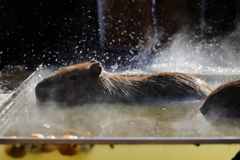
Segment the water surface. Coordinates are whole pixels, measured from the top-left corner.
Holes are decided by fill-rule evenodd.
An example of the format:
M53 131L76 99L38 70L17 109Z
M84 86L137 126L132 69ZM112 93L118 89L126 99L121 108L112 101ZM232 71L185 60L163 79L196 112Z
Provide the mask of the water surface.
M44 69L36 72L29 81L25 82L26 85L13 100L14 103L2 116L1 136L13 136L11 135L26 137L32 133L40 133L44 135L52 135L59 136L67 134L72 134L81 137L81 136L86 137L219 137L228 136L239 137L240 133L238 125L239 120L233 119L213 118L205 117L198 111L204 101L200 101L148 104L134 104L130 105L118 104L87 104L79 106L69 106L65 104L49 102L47 103L40 103L36 101L34 90L36 83L51 72L50 70ZM226 81L238 78L238 75L199 75L199 77L207 81L210 86L214 88Z

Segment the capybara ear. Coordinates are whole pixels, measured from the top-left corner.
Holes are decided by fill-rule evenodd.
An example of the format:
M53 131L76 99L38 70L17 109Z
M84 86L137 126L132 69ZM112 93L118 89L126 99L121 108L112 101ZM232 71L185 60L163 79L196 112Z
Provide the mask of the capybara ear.
M91 63L95 63L99 61L93 59L89 61ZM100 63L100 62L99 62Z
M100 73L101 75L102 69L101 63L97 62L97 63L92 64L89 69L90 70L90 74L94 77L99 77Z

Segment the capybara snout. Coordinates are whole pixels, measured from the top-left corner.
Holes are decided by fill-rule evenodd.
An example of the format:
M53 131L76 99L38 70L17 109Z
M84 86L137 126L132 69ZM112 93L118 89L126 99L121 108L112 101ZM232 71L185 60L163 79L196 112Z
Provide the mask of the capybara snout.
M87 62L65 67L54 73L48 76L38 83L35 89L37 99L40 101L75 102L85 102L89 103L104 102L154 102L172 101L193 100L203 100L211 91L210 89L204 81L192 75L174 72L166 72L145 76L141 76L127 77L115 75L105 71L100 62L93 60L88 62Z
M45 79L43 80L37 84L35 88L35 92L37 100L42 101L46 101L47 99L50 95L52 84L50 80L49 79Z

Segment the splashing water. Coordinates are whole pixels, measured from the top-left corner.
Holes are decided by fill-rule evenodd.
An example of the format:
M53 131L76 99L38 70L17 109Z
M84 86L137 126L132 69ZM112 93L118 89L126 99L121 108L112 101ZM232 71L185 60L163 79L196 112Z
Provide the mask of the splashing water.
M90 137L217 137L226 135L231 136L239 136L240 134L239 128L235 127L236 132L225 132L227 129L220 127L221 131L221 134L204 118L198 110L202 103L198 101L192 102L168 103L148 105L100 104L95 104L76 106L69 106L57 103L47 103L39 104L36 100L34 92L34 88L36 84L41 78L46 76L52 72L52 70L43 70L38 71L31 80L26 83L25 87L14 100L15 102L9 111L3 115L5 123L0 127L1 129L0 135L5 136L9 136L13 135L25 137L32 133L40 133L44 135L52 134L56 136L60 136L66 134L72 134L77 136Z
M33 89L38 81L42 77L46 76L44 73L42 76L36 75L37 79L27 85L32 88L30 91L26 89L27 94L17 99L15 105L15 112L20 115L7 126L5 130L1 128L0 135L7 136L15 135L20 136L26 136L32 133L39 132L45 134L52 134L59 136L66 134L74 134L78 136L107 137L186 137L204 137L233 136L240 136L239 127L236 132L226 133L223 132L230 129L220 128L221 134L198 112L201 102L161 104L149 106L123 105L100 104L79 106L72 107L68 106L60 107L61 105L55 103L51 104L45 104L41 105L37 104ZM240 59L237 55L239 51L239 45L236 36L237 31L220 40L215 39L211 41L206 40L199 42L194 41L194 38L186 34L190 31L186 30L173 36L173 41L164 48L158 49L152 59L152 63L145 65L139 66L140 71L136 69L135 74L141 74L144 72L148 74L153 73L169 71L182 72L194 74L211 75L215 74L222 75L234 75L239 74L240 65L238 63ZM140 56L145 60L146 53L142 52ZM26 126L25 130L21 126ZM153 4L156 2L153 0ZM112 67L118 67L118 65ZM154 46L154 44L149 45Z
M148 73L153 73L169 71L190 73L193 74L206 74L204 75L213 74L222 74L233 75L240 74L240 64L238 63L240 59L237 55L240 50L239 43L237 40L237 31L229 35L222 39L204 40L200 42L196 42L194 37L190 37L187 30L173 36L173 41L164 48L158 49L155 54L155 56L150 60L153 62L146 66L140 66L140 68ZM142 57L146 58L147 54L142 51Z

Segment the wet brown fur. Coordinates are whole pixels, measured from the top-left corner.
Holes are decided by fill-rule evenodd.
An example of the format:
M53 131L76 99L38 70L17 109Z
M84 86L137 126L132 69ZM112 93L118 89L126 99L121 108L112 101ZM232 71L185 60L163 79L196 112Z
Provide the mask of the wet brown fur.
M200 110L203 114L214 115L218 116L231 117L236 117L240 118L240 80L236 80L225 83L217 88L208 96Z
M95 61L91 61L89 62L81 63L76 65L65 67L45 78L37 84L35 91L37 99L41 101L46 101L51 100L55 101L78 102L156 102L171 101L194 100L203 100L211 91L205 82L198 78L192 75L174 72L166 72L145 76L124 77L122 76L114 75L104 70L99 62ZM76 78L76 80L71 80Z

